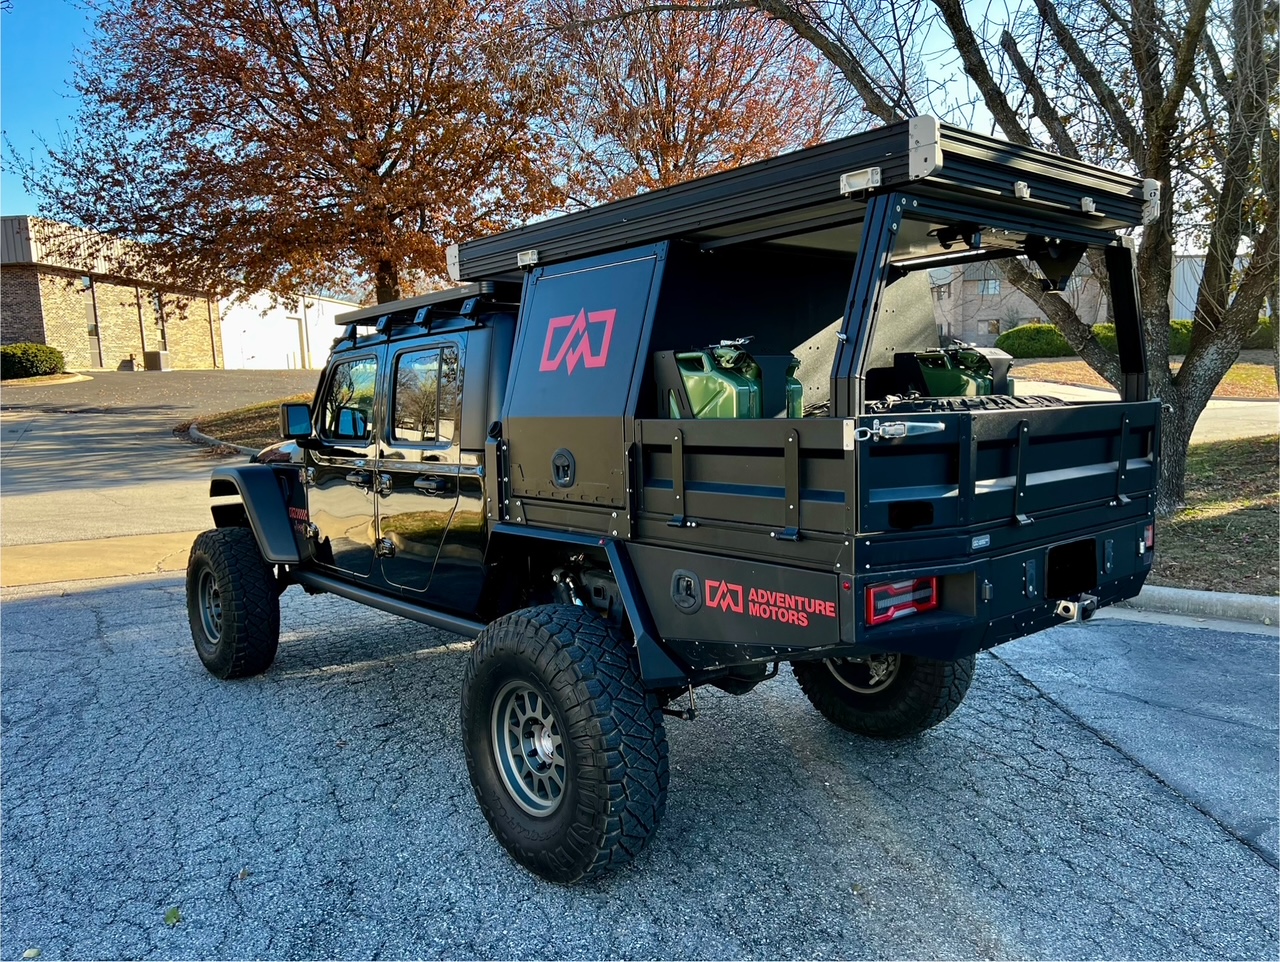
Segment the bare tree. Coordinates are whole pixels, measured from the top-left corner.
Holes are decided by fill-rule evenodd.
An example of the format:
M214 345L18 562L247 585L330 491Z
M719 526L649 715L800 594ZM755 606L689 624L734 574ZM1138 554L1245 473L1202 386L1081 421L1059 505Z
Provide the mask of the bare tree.
M1256 326L1264 300L1275 287L1278 255L1277 216L1280 205L1280 133L1277 129L1277 7L1274 0L1190 0L1179 6L1149 0L1085 0L1060 9L1053 0L1033 0L1003 23L970 19L973 9L962 0L921 0L893 5L893 18L915 25L907 36L887 25L885 6L849 0L747 0L751 5L789 24L840 69L870 111L886 123L923 111L965 121L972 106L954 90L922 87L917 66L934 55L925 39L930 22L944 29L963 79L997 127L1008 139L1159 180L1165 196L1160 219L1140 232L1138 267L1152 391L1165 404L1159 510L1168 514L1184 501L1186 451L1196 420ZM1180 237L1203 245L1206 253L1190 350L1176 375L1168 364L1169 304L1176 240ZM1113 384L1119 384L1118 360L1103 348L1066 301L1043 297L1039 285L1014 262L1008 277L1037 301L1082 357ZM1099 257L1089 265L1100 276L1105 270Z
M787 27L748 9L696 13L654 9L630 16L628 0L547 0L543 9L550 29L549 50L565 73L568 91L554 123L566 149L566 170L573 197L580 202L609 200L676 183L819 142L827 137L849 107L836 92L845 87L832 67Z

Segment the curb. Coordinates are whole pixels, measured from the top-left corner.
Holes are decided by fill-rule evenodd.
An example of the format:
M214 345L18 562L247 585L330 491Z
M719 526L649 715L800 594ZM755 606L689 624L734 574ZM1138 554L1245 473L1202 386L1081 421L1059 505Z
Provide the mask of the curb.
M75 372L69 372L59 375L40 376L33 378L19 378L0 381L0 386L6 389L15 388L53 386L93 380L91 376Z
M1157 612L1224 619L1274 625L1280 624L1280 597L1221 592L1214 592L1146 585L1137 597L1120 603L1123 607Z
M243 454L251 456L258 454L260 449L222 441L202 433L193 425L188 429L187 437L194 443L212 447L219 447L232 448Z

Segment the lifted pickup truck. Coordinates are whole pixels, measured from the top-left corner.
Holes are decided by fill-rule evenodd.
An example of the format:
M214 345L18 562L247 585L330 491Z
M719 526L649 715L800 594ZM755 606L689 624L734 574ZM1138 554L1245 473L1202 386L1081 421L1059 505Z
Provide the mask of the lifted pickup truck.
M570 882L624 863L642 849L663 815L668 777L664 715L693 718L698 685L744 694L787 662L812 705L836 726L873 737L903 738L937 725L957 708L971 683L976 653L1137 594L1151 568L1160 404L1148 399L1132 244L1118 232L1139 225L1160 201L1157 185L918 118L897 125L461 245L450 252L457 288L349 313L312 405L284 405L281 442L246 464L213 470L215 528L196 539L188 569L188 606L196 650L210 672L223 679L263 673L276 657L280 593L289 585L331 593L476 639L462 685L461 725L471 784L495 835L517 861L547 879ZM1104 271L1124 378L1122 400L1087 404L1013 395L1007 354L942 342L929 277L1014 257L1050 291L1064 291L1087 253Z

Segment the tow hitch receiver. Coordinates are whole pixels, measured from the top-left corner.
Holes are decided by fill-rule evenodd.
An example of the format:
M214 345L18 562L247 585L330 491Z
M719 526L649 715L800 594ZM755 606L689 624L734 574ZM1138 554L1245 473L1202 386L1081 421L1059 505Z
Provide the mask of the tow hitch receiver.
M1056 610L1057 615L1071 622L1081 622L1089 620L1097 610L1098 600L1096 596L1083 593L1078 596L1078 600L1065 600L1059 601Z

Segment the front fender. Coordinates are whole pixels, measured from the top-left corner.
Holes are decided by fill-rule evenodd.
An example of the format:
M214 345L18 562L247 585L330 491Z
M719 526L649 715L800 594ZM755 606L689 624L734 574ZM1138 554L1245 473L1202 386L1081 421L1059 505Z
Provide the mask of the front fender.
M254 534L263 557L270 563L297 564L300 558L289 520L287 506L275 472L269 465L243 465L214 467L211 476L210 497L239 496L243 504L243 517ZM239 523L239 514L219 510L219 506L214 506L213 515L216 526L225 527Z

